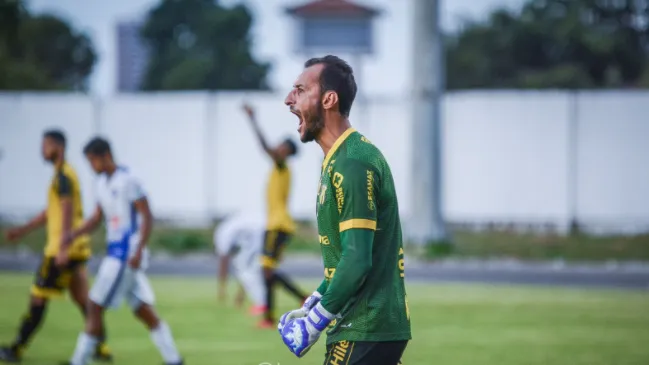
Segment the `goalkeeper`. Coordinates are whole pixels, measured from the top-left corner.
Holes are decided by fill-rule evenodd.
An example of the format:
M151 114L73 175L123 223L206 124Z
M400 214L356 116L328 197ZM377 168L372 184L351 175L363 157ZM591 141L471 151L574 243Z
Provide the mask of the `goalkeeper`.
M325 364L374 365L397 365L411 337L410 321L405 288L402 238L396 193L390 168L381 152L366 138L351 128L348 117L356 92L356 87L352 69L346 62L334 56L308 60L285 102L299 119L299 131L302 142L316 141L325 153L318 190L317 207L317 227L323 256L325 280L300 309L286 313L281 317L278 328L285 345L298 357L304 356L328 327Z

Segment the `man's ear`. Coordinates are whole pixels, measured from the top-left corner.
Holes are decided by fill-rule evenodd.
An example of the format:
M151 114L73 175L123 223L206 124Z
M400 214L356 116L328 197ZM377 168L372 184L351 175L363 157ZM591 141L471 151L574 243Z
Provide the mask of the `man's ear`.
M332 91L326 91L322 98L322 105L324 110L334 109L335 107L338 103L338 96L336 92Z

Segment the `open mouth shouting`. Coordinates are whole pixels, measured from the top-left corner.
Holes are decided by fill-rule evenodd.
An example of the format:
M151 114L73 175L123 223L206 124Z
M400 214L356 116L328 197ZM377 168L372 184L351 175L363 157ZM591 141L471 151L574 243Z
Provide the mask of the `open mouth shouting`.
M304 119L299 111L298 111L292 107L290 108L290 112L297 116L299 120L298 128L297 130L301 135L303 131L304 126L305 128L305 123Z

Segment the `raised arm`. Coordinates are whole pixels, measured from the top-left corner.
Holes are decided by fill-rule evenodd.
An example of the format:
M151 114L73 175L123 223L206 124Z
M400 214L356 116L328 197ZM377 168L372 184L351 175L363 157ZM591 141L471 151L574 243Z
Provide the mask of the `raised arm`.
M332 178L333 183L336 188L341 188L344 198L339 221L339 228L341 236L342 256L335 270L331 275L329 284L321 300L321 304L329 313L339 313L352 298L362 285L372 266L372 252L374 236L377 224L377 213L374 195L378 192L377 180L378 176L374 169L359 161L349 159L336 169Z
M243 108L258 140L263 149L267 154L271 158L277 163L282 162L278 154L268 144L259 126L256 118L256 114L253 108L249 104L244 104Z

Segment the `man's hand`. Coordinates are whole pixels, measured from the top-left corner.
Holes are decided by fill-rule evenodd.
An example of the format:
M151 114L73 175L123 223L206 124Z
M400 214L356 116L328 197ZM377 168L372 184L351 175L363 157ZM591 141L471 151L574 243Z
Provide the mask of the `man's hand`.
M311 309L317 304L318 304L322 296L317 290L312 295L307 298L301 308L287 312L281 316L278 325L278 329L280 333L287 322L293 319L299 318L306 317Z
M315 307L311 309L306 317L297 318L287 321L284 327L279 331L283 341L290 351L298 357L303 357L317 341L322 333L336 316L330 313L319 303Z
M15 242L16 241L26 234L26 230L22 227L18 227L7 230L5 234L7 240L11 242Z
M140 268L142 257L143 254L141 249L137 249L133 256L131 257L129 261L129 265L131 268L136 270Z
M55 258L55 265L60 268L62 268L66 267L69 261L69 257L68 250L69 249L61 247L58 253Z
M74 233L72 232L70 232L66 234L64 233L61 237L61 247L67 247L74 241L75 237Z

